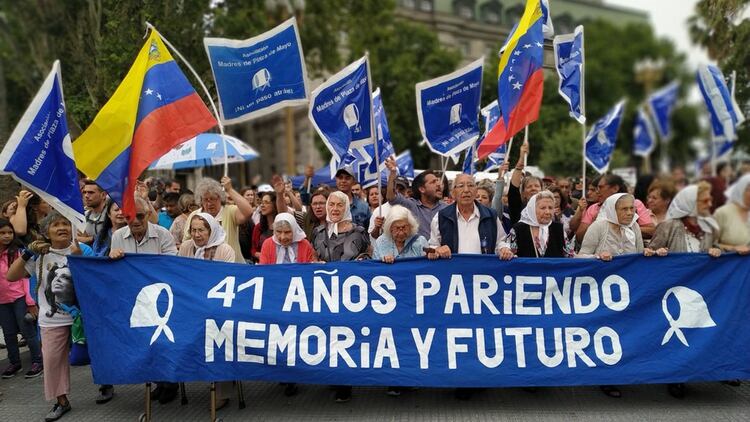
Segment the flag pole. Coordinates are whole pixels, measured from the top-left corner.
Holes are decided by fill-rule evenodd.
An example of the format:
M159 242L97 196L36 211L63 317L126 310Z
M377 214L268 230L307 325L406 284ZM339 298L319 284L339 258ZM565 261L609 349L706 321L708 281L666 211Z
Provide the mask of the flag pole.
M525 129L523 145L527 146L528 149L529 126L527 125L526 124ZM527 152L524 156L524 167L526 167L528 163L528 150Z
M585 57L582 56L581 69L580 100L581 115L583 116L583 122L581 122L582 134L582 190L581 197L585 199L587 190L586 179L586 127L585 88ZM582 55L585 51L585 35L584 31L581 31L581 49Z
M224 158L224 176L228 176L228 160L227 145L225 137L224 127L219 116L216 106L210 93L206 86L198 74L187 60L172 43L161 34L148 20L146 23L147 29L150 29L158 35L167 47L169 47L188 68L196 79L203 90L204 93L208 99L214 115L216 119L222 139Z
M368 80L368 92L370 100L370 129L373 141L375 156L377 177L378 195L378 203L379 217L382 217L382 198L381 177L380 160L378 148L378 135L374 123L374 118L372 96L372 83L369 56L369 51L365 51L365 57L367 66Z

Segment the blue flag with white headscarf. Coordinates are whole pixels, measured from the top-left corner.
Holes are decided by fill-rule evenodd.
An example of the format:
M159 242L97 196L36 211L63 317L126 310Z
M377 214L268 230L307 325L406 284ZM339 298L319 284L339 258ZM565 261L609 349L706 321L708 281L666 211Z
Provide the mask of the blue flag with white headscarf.
M621 100L603 117L596 122L590 130L586 138L586 161L596 169L598 173L603 173L607 171L610 163L612 154L615 148L617 136L624 110L625 100Z
M72 222L82 224L84 210L78 183L78 174L74 160L71 139L67 123L66 108L63 95L59 61L55 61L52 69L11 135L0 155L0 174L8 174L34 192Z
M651 154L656 144L656 137L653 126L648 115L643 108L639 108L637 113L633 136L633 154L639 156L645 157Z
M716 156L720 157L731 149L737 137L737 128L746 119L726 84L724 76L719 68L711 65L699 67L697 74L697 81L710 116L713 139L717 150Z
M651 94L648 99L649 108L656 124L656 128L662 140L669 139L671 135L671 131L670 118L677 102L679 85L677 81L675 81Z
M410 180L414 178L414 163L411 155L410 150L405 150L400 154L396 156L396 164L398 168L399 175L406 177Z
M558 75L560 80L559 85L559 93L569 105L570 109L570 116L577 120L580 124L585 124L585 117L583 108L584 61L584 37L583 26L577 26L574 33L561 35L555 37L553 43L555 54L555 62Z

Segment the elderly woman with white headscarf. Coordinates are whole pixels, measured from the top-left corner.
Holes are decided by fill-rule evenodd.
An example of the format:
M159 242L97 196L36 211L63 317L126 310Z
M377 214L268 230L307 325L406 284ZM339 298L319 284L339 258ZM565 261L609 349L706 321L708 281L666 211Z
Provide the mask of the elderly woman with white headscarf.
M719 235L719 225L711 216L710 211L712 204L711 185L704 181L697 184L688 186L679 192L672 201L667 211L665 220L657 226L654 236L645 251L647 255L653 255L654 251L663 256L668 251L677 252L707 253L717 258L721 253L721 249L714 247Z
M370 246L369 236L365 229L353 223L348 196L342 192L336 191L330 194L326 203L326 224L316 227L313 233L312 243L319 260L326 262L355 260L367 256Z
M717 242L723 250L736 252L740 254L750 254L750 174L746 174L739 179L725 192L728 202L715 211L714 217L720 228L720 234Z
M607 261L611 260L613 256L644 252L643 240L640 228L637 223L638 216L635 210L635 200L632 195L625 193L617 193L608 197L602 205L598 218L587 230L577 257L589 258L594 257Z
M235 252L233 248L226 243L226 234L220 223L210 214L201 212L193 215L190 220L189 231L191 238L182 242L178 255L181 256L214 261L235 262Z
M289 213L279 213L275 218L273 225L273 236L265 240L262 246L259 260L259 264L307 263L311 262L315 260L315 252L311 244L306 238L305 232L301 229L293 215Z
M573 245L567 241L564 232L562 223L553 221L555 200L552 192L544 190L534 195L530 198L525 207L521 212L520 220L515 224L499 249L500 259L509 260L515 256L522 257L573 257Z
M422 236L418 234L418 223L415 218L409 210L402 206L396 205L391 208L384 222L384 227L383 234L376 240L373 253L373 259L380 260L386 263L393 263L395 259L399 258L416 257L421 257L425 255L424 249L428 244L427 240Z

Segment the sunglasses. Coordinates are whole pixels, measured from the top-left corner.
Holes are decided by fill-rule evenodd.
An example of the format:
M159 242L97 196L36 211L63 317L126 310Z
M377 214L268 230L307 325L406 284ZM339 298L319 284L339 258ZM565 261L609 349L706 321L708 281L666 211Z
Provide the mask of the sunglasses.
M136 219L140 220L144 220L146 218L147 214L145 213L136 213L135 216Z

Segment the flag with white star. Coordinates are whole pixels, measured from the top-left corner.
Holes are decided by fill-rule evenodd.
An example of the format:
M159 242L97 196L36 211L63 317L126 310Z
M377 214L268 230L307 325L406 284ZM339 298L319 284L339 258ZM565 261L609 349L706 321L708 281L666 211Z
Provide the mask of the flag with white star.
M508 139L529 124L538 119L543 91L543 85L544 17L540 0L528 0L524 13L505 44L501 54L498 73L498 102L506 129L504 140Z

